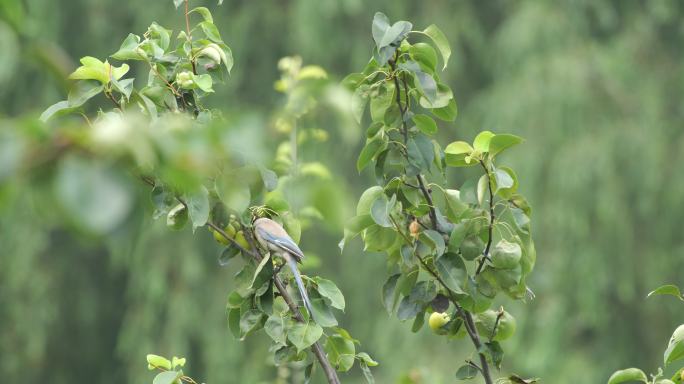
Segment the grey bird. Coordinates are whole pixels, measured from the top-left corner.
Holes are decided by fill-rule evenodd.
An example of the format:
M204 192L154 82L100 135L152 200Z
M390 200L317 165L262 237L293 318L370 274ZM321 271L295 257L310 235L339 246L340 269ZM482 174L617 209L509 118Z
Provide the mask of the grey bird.
M311 316L313 316L312 307L296 263L301 261L305 256L298 246L281 225L271 219L265 218L260 218L254 221L254 232L257 240L262 247L268 250L273 254L282 257L286 262L294 275L297 287L304 303Z

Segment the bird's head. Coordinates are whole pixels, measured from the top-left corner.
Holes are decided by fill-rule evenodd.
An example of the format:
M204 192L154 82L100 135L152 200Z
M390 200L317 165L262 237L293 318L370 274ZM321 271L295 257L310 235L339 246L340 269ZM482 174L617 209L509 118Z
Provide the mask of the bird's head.
M258 206L250 207L250 211L252 216L252 220L251 221L253 226L260 218L265 218L269 219L279 215L276 211L265 205L261 205L263 206Z

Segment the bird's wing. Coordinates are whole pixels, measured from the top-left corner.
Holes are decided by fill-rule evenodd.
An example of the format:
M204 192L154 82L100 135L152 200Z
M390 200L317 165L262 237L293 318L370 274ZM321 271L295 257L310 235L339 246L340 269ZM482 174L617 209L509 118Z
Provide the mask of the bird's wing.
M267 241L275 245L293 255L299 261L304 257L303 253L294 241L286 234L283 236L275 236L260 228L257 228L259 235Z

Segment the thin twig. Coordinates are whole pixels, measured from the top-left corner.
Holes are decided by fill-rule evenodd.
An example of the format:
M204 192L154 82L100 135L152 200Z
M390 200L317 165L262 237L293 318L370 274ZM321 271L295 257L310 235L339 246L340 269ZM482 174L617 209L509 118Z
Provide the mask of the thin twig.
M424 196L428 204L429 210L429 216L435 230L439 232L438 223L433 201L430 190L426 188L425 183L421 174L418 174L417 177L420 189Z
M106 91L104 93L107 98L110 99L117 108L122 109L122 108L120 104L113 96L110 92Z
M489 339L491 342L496 335L497 329L499 325L501 319L504 313L503 307L501 307L497 315L494 326L490 335Z
M484 251L483 256L479 263L476 271L476 275L479 275L485 263L489 258L489 253L490 249L493 239L493 227L495 218L492 180L490 172L484 161L481 160L480 163L483 168L488 179L489 203L489 207L490 215L488 229L488 240Z
M189 0L185 0L185 12L186 32L187 38L190 43L192 49L192 38L189 20ZM191 59L192 68L195 75L197 75L197 73L196 64L194 59Z

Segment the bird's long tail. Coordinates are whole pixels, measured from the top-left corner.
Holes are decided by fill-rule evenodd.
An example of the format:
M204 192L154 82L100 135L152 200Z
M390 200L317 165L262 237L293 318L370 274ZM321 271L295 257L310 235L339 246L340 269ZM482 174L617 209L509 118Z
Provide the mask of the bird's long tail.
M309 313L310 317L313 317L313 312L310 301L305 288L301 275L298 270L297 264L296 260L290 255L288 254L284 257L294 276L296 283L298 289L303 301L305 306Z

